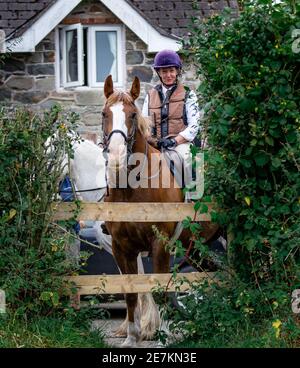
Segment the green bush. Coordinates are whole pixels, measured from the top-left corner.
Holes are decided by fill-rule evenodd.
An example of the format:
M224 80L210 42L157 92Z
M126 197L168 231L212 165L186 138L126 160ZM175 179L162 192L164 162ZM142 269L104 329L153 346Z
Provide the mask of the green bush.
M8 115L3 108L0 112L0 286L6 293L8 311L28 315L39 313L49 313L53 307L61 306L62 297L67 293L60 278L55 277L70 273L74 267L65 255L65 246L69 240L66 235L53 226L51 219L52 211L50 205L57 195L59 179L61 179L63 160L67 152L71 152L72 140L68 134L68 129L74 125L76 120L73 115L63 116L59 107L55 106L42 117L27 111L21 110Z
M183 306L180 310L173 310L169 316L173 322L170 326L170 330L178 333L181 342L172 345L177 347L226 348L256 348L279 347L296 347L299 343L300 332L295 319L286 309L273 303L272 308L280 308L275 313L273 318L267 318L259 303L265 304L264 297L259 290L254 288L250 285L238 283L224 283L220 285L204 283L193 285L191 292L180 299ZM273 290L275 296L287 298L280 288Z
M240 276L253 279L257 283L271 281L284 281L291 286L296 286L295 264L299 257L300 223L300 119L299 114L300 96L299 92L300 84L299 70L300 64L300 55L292 51L292 30L300 25L300 13L293 13L294 9L282 5L274 6L263 5L267 1L261 1L260 7L247 6L237 19L231 20L221 16L214 17L204 24L196 24L193 36L190 40L189 49L194 56L204 80L199 89L203 101L206 105L206 120L204 124L208 146L205 150L207 167L205 174L206 194L212 195L223 212L219 219L234 236L230 251L234 255L233 263Z
M212 214L214 220L225 226L232 240L227 248L230 276L222 276L226 283L226 291L204 291L204 301L198 305L199 313L194 312L192 319L197 336L201 339L207 338L206 333L220 333L219 322L224 328L224 333L232 336L234 326L243 326L244 330L247 324L267 321L271 331L277 319L288 324L296 320L291 311L291 295L293 290L300 288L299 274L300 216L300 67L300 55L292 47L295 42L293 30L300 29L300 6L293 1L284 1L276 6L269 0L242 1L243 9L238 17L232 17L229 12L212 17L206 21L194 19L190 38L184 43L184 51L196 64L202 82L199 88L200 105L204 106L206 118L203 122L201 137L207 143L203 149L205 156L205 200L210 199L217 204L218 212Z

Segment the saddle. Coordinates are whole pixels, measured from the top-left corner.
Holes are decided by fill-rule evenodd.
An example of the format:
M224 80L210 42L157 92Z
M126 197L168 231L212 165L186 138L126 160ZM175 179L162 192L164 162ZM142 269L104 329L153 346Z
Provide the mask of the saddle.
M176 150L172 149L167 149L163 151L164 157L171 172L175 179L177 184L181 189L185 189L185 201L194 201L193 195L191 195L191 191L195 190L196 170L192 165L187 165L182 157Z

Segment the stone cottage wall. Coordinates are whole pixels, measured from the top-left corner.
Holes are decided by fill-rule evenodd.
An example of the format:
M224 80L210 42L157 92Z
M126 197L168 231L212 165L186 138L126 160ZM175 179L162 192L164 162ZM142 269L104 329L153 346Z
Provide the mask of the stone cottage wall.
M66 111L72 111L78 113L80 117L80 123L78 131L82 133L96 133L101 136L101 112L105 100L103 89L87 88L66 88L62 91L56 91L55 80L55 34L53 30L36 48L34 53L13 54L0 65L0 104L4 103L12 108L22 105L28 106L32 109L39 111L47 109L57 102L61 104ZM141 107L147 92L153 85L157 84L158 79L151 66L153 62L154 54L147 53L147 46L130 30L126 27L126 83L125 88L129 89L134 76L139 76L141 83L141 94L137 104ZM88 0L79 5L72 13L65 18L62 24L73 24L81 22L83 24L122 24L103 4ZM183 81L192 88L196 87L195 73L189 65L185 65L185 71Z

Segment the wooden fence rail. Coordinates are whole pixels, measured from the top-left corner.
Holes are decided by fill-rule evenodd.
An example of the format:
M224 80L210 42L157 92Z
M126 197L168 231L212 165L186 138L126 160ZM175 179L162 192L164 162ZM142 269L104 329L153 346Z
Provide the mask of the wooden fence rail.
M213 273L204 273L194 272L185 274L178 274L175 280L172 278L172 274L119 275L75 276L66 277L65 280L74 282L78 290L77 295L80 299L80 295L111 294L139 292L140 293L151 292L156 286L167 288L168 293L177 290L187 290L191 282L207 279L213 280ZM178 222L183 220L188 217L194 218L195 214L194 205L191 203L117 203L101 202L91 203L81 202L78 217L81 220L128 222ZM74 203L52 203L53 215L53 220L66 220L73 217L76 206ZM206 204L208 208L208 212L204 214L197 213L196 221L211 221L210 212L212 209L212 204Z
M195 212L193 203L123 203L117 202L113 203L95 202L82 202L80 206L80 213L78 217L82 220L126 222L130 221L135 222L175 222L184 220L188 216L194 219ZM65 220L73 217L74 210L76 209L76 205L72 202L68 203L53 203L52 208L54 212L53 217L54 220ZM208 213L202 214L197 213L196 221L211 221L210 212L212 208L212 204L206 204L208 208Z
M136 274L118 275L99 275L95 276L91 275L65 277L65 280L74 282L78 290L78 295L116 294L123 293L146 293L151 291L155 288L161 288L167 292L173 292L178 290L185 291L190 288L190 283L203 280L208 278L209 281L214 279L214 273L194 272L186 273L177 274L175 279L171 273L163 274L142 274L134 275Z

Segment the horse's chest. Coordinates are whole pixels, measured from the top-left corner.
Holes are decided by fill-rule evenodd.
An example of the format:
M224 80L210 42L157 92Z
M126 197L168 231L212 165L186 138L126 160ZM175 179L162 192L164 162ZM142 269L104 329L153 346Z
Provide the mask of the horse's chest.
M141 248L148 250L152 243L154 236L153 231L151 225L142 223L136 224L134 226L129 223L124 223L118 224L114 223L112 227L111 231L113 239L120 243L131 245L135 245L136 247Z

